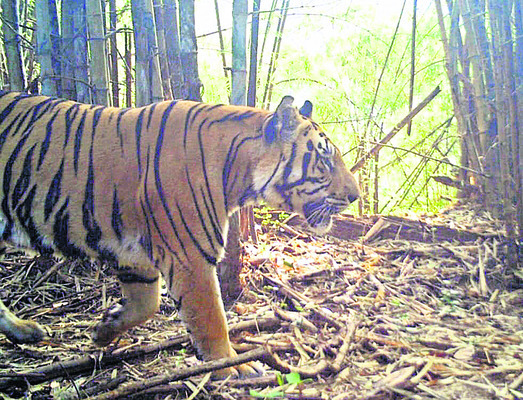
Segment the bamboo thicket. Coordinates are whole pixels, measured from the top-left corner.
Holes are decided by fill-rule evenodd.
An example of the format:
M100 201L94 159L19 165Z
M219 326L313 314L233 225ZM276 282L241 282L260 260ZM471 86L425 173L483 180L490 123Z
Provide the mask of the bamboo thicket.
M10 90L22 91L25 87L25 75L23 66L21 46L21 41L18 10L19 8L19 4L18 0L2 0L1 4L3 12L3 38L5 45L6 60L8 72L10 79Z
M109 92L108 83L107 53L104 29L104 22L100 0L86 0L86 12L89 35L89 42L91 58L90 66L91 70L91 79L93 98L93 103L104 105L108 105L108 96Z
M492 0L485 2L474 0L449 1L447 19L440 1L436 0L436 4L442 39L446 55L446 69L450 83L460 136L462 157L460 178L463 185L477 185L482 195L481 199L488 210L505 220L507 236L512 240L522 240L523 216L522 181L522 128L521 113L523 74L522 58L523 38L521 2L511 0ZM511 256L515 257L517 251L511 251Z

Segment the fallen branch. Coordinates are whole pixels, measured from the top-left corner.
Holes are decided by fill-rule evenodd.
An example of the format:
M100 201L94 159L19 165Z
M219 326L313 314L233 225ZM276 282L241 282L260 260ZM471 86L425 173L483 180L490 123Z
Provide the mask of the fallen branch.
M311 311L329 323L337 329L341 329L343 326L340 322L319 307L313 300L308 298L297 291L293 289L287 284L278 279L272 277L266 274L260 274L272 285L278 287L281 293L298 301L305 307L309 308Z
M140 381L126 384L117 389L107 393L102 394L93 398L93 400L106 400L124 398L131 395L157 386L164 385L170 382L182 380L194 376L230 367L252 361L265 361L266 358L271 357L268 351L265 348L261 347L254 350L244 353L232 358L227 358L203 363L193 367L177 369L170 373Z
M33 370L26 373L22 373L14 374L8 378L0 379L0 391L11 387L28 384L36 384L48 381L58 377L74 375L91 371L97 367L99 368L121 363L130 360L173 347L177 347L190 342L190 337L187 333L170 340L155 344L131 349L117 349L110 353L104 353L97 359L94 355L90 355L65 361L53 363Z

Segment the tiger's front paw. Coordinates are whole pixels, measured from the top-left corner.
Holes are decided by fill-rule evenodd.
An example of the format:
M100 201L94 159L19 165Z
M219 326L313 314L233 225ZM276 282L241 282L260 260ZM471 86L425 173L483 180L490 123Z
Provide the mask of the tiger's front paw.
M231 375L234 378L240 378L255 377L262 376L265 372L265 370L260 362L254 361L242 364L232 367L221 369L213 372L212 377L214 379L224 379Z
M101 347L107 346L126 329L123 329L122 316L124 306L120 304L117 304L106 311L101 322L95 327L93 334L93 340L95 344Z

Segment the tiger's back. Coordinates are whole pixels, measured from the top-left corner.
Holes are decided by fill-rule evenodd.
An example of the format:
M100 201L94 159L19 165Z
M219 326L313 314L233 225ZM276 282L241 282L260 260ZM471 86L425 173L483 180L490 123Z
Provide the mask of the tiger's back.
M272 206L301 213L313 228L323 232L329 228L332 214L342 211L360 195L357 183L344 164L339 151L310 118L312 106L303 107L300 114L292 105L292 97L284 97L275 113L248 107L212 105L187 101L163 102L140 108L122 109L88 105L40 96L5 93L0 95L0 232L2 240L47 253L56 250L66 256L98 258L111 264L118 275L126 302L108 311L95 330L95 342L105 346L122 332L150 318L159 308L160 278L162 274L172 295L181 306L180 314L192 333L199 351L209 360L235 355L229 341L225 318L214 267L223 255L229 215L239 207L264 201ZM0 303L0 329L13 341L38 341L44 334L28 322L17 319ZM251 366L238 367L241 373L253 373Z

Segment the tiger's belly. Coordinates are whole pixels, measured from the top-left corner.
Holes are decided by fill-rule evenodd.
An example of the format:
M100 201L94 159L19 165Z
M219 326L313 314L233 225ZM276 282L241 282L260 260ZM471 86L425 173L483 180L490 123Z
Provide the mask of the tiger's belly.
M101 240L100 245L111 256L106 258L101 254L91 249L83 243L71 243L71 245L79 249L79 257L67 256L73 258L81 258L85 257L115 264L133 265L139 265L143 267L152 267L153 263L144 248L142 235L136 234L128 234L119 240L113 239ZM8 236L4 234L9 223L4 215L0 210L0 242L7 243L17 248L22 249L31 253L38 252L48 254L54 253L58 256L64 256L54 243L53 239L45 236L39 236L43 248L37 249L31 242L29 234L15 223L10 227Z

